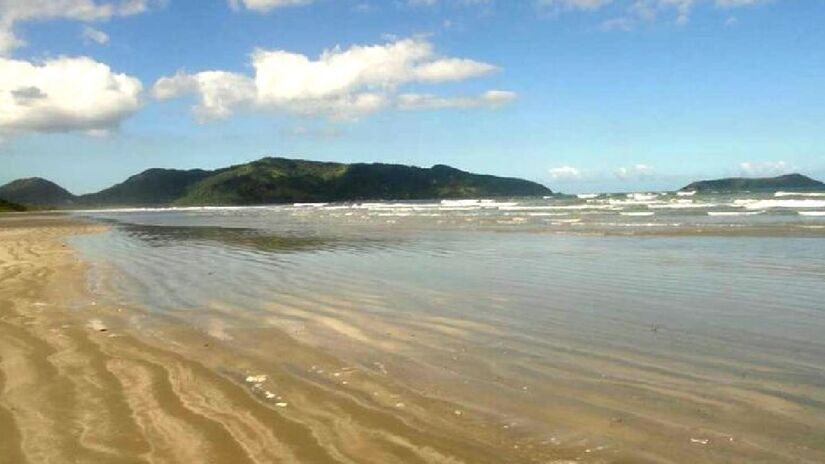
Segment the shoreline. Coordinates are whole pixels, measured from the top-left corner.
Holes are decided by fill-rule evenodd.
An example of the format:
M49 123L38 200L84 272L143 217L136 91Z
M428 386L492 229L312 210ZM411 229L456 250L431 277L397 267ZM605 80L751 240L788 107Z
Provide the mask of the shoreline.
M518 432L492 427L492 418L445 401L420 395L379 371L360 368L270 328L248 331L247 351L176 318L108 304L87 290L87 266L65 242L71 235L101 233L105 227L60 215L16 216L0 220L0 383L0 454L13 462L297 462L561 462L583 456L583 449L525 445Z

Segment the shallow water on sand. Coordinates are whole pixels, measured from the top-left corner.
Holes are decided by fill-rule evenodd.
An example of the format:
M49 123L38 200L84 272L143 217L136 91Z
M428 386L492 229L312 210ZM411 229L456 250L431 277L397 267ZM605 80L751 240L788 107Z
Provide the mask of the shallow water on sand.
M382 371L427 395L456 402L458 411L478 410L497 418L496 427L521 430L538 443L585 445L594 462L617 450L654 461L823 462L825 451L825 218L813 214L825 208L821 198L807 196L689 197L660 195L483 202L393 203L164 210L101 211L83 214L115 225L107 234L74 238L74 244L94 263L117 270L108 284L119 301L179 317L218 339L242 346L245 332L268 326L365 368Z

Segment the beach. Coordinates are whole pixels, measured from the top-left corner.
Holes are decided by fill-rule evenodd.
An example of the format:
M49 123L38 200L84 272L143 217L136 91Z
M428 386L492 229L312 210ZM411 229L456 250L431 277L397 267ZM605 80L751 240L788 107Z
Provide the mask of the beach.
M0 453L4 463L199 462L499 462L506 450L507 462L532 462L536 450L518 450L517 438L486 427L480 418L464 418L454 405L417 394L389 380L384 375L349 366L332 355L298 344L287 335L264 329L252 334L256 349L243 352L228 347L217 337L199 332L178 320L147 314L136 308L112 307L95 300L87 289L87 266L65 242L69 236L100 233L106 228L61 216L20 216L0 218L0 302ZM549 459L564 453L542 453Z
M778 214L773 223L758 223L713 236L676 227L640 236L583 234L535 233L535 225L515 220L507 211L445 207L446 223L419 206L378 205L357 219L341 206L248 208L6 215L0 221L0 449L4 462L257 462L552 463L819 462L825 454L825 388L822 383L821 302L819 240ZM465 218L487 222L465 230Z

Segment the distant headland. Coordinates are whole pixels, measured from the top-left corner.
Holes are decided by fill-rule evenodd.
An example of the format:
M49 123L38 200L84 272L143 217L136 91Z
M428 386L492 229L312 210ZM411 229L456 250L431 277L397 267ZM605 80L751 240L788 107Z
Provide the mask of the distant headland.
M430 168L378 163L369 164L361 163L349 164L268 157L252 162L214 170L202 170L150 169L129 178L125 181L96 193L76 196L53 182L40 178L19 179L0 187L0 198L20 205L59 208L113 206L176 206L247 205L281 203L380 200L454 199L460 198L551 195L552 191L543 185L522 179L470 173L444 165L436 165Z
M752 178L735 177L712 180L706 180L694 182L682 188L681 191L711 192L731 192L731 193L748 191L752 192L783 191L825 191L825 183L797 173L774 177Z

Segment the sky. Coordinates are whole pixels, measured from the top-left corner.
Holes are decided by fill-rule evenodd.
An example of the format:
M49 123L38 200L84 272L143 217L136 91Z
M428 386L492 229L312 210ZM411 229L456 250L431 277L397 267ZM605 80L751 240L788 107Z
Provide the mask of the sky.
M51 179L79 195L104 188L150 167L215 168L271 156L350 162L387 162L426 166L445 163L469 171L527 178L564 192L674 190L693 180L732 176L765 176L797 171L825 179L825 1L805 0L0 0L0 184L31 175Z

